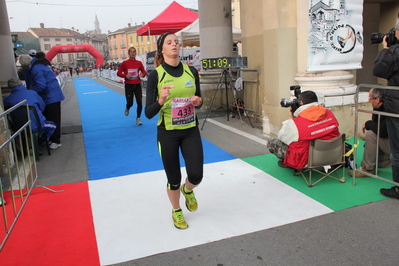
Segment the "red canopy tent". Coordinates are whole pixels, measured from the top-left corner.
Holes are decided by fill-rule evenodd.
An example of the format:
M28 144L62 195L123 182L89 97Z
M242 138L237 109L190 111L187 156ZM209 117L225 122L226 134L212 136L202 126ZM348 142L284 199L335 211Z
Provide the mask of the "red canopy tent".
M198 14L182 6L175 1L173 1L165 10L152 20L138 29L136 34L140 36L145 35L159 35L166 32L170 32L174 33L184 28L189 25L193 22L198 18Z

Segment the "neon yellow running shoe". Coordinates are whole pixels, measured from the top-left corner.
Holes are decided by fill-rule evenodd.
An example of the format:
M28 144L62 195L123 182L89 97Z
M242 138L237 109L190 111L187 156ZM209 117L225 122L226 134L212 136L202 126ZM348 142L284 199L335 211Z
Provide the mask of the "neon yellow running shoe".
M186 204L187 209L192 212L196 211L198 209L198 205L197 201L195 197L194 191L189 192L191 193L187 193L184 191L185 185L184 183L181 187L181 191L184 196L186 200L185 204Z
M186 222L184 218L183 213L181 209L175 210L177 211L172 210L172 217L174 222L174 226L179 229L186 229L188 228L188 224Z

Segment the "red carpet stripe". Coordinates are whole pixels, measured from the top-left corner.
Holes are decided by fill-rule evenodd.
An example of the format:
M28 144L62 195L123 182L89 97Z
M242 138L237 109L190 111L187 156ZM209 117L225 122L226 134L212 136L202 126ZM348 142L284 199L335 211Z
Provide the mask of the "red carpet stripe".
M12 198L11 191L5 191L3 194L6 203L5 205L0 207L1 208L0 213L1 214L0 221L0 238L2 242L6 235L6 228L8 229L11 227L16 215L20 209L24 199L20 197L16 197L20 194L19 191L14 191L15 201L15 209L16 213L14 213L14 208L12 202ZM7 225L4 224L3 207L5 211L7 221ZM22 192L24 195L26 192L25 188Z
M0 264L9 266L18 265L43 266L47 265L68 266L72 265L76 266L83 265L87 266L96 265L100 265L99 261L97 245L95 236L91 206L89 195L87 181L82 183L66 184L49 187L55 190L64 190L64 192L58 193L54 193L39 187L34 189L14 229L0 254Z

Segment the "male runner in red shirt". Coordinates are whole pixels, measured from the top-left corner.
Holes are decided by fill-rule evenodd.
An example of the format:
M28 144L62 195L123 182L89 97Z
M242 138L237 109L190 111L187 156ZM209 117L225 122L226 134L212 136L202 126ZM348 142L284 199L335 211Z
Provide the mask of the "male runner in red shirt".
M135 60L136 54L136 50L134 47L130 47L128 50L129 59L123 62L122 63L119 68L117 74L120 77L125 78L125 88L126 104L126 108L124 112L127 117L129 114L129 110L133 105L133 97L137 98L136 99L137 105L137 112L136 125L142 125L140 118L142 110L142 93L141 82L140 78L144 78L147 74L141 61Z

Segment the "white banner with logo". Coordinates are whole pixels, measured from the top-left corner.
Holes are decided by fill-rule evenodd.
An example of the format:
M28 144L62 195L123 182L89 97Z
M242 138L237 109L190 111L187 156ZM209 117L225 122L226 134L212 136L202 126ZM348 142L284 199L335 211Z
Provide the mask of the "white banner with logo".
M309 24L308 47L308 58L307 71L314 71L343 70L352 69L358 69L362 68L361 64L363 53L363 33L362 22L363 0L309 0Z
M182 62L187 64L187 65L195 67L199 72L201 69L201 63L200 52L200 48L182 48L184 49L180 50L180 58Z
M181 50L180 51L180 58L183 63L185 63L190 66L194 66L198 71L201 70L201 66L200 49L198 48L185 48ZM153 51L148 53L136 56L136 60L138 60L142 62L147 72L148 73L149 73L155 69L154 63L155 55L155 51Z

